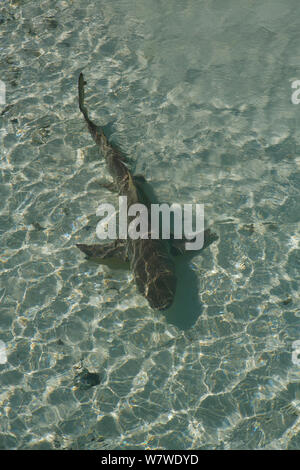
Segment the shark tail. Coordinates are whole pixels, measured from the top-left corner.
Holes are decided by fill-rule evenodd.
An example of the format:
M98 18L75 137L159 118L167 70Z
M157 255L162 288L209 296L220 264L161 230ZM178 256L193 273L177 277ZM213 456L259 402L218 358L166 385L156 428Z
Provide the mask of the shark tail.
M108 140L103 130L99 127L94 124L89 118L87 109L84 102L84 87L86 84L82 73L80 73L78 81L78 90L79 108L84 117L87 124L90 133L97 145L102 149L105 158L109 166L111 172L118 180L122 180L125 176L127 177L129 172L127 168L127 159L117 147L111 145Z
M100 147L103 141L107 142L107 140L104 134L102 129L98 129L98 127L90 120L86 106L84 104L84 86L86 85L86 81L84 79L82 72L81 72L79 76L78 83L79 108L83 115L88 126L90 132L95 142L96 142Z
M78 88L79 104L79 108L86 120L89 120L88 115L88 113L86 108L84 105L84 86L86 83L84 80L83 74L81 73L80 73L78 81Z

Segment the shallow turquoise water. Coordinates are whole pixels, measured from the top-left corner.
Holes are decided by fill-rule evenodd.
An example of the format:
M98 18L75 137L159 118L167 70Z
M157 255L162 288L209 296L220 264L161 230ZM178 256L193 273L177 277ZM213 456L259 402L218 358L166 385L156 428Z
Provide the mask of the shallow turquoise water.
M1 24L0 75L6 87L6 105L1 105L1 209L0 340L5 343L7 361L0 364L0 449L63 448L96 449L292 449L300 447L300 364L294 360L295 342L300 340L299 275L300 169L300 105L291 104L292 82L300 79L299 32L299 4L297 0L224 1L220 0L157 0L49 1L1 1L0 20ZM78 110L76 77L83 70L87 81L87 100L93 119L108 128L111 137L129 157L133 170L146 176L161 202L204 203L206 223L218 233L219 239L190 262L180 259L177 265L179 284L175 305L166 315L153 311L138 293L130 272L113 271L86 261L74 244L95 242L96 210L100 202L116 202L116 197L98 184L108 174Z

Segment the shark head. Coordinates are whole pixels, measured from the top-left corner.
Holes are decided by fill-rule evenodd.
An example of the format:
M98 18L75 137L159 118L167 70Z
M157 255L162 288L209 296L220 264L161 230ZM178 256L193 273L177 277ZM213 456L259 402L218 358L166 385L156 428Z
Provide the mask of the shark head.
M161 240L152 240L154 239L145 240L139 239L132 246L133 251L132 256L132 268L134 273L135 281L139 290L146 298L152 308L160 310L165 310L169 308L173 302L175 296L177 279L175 273L175 265L165 250L165 246Z
M170 271L166 271L166 272L158 274L156 278L152 280L146 288L145 295L151 307L161 311L170 308L174 300L176 289L176 285L177 281L176 277L174 273Z

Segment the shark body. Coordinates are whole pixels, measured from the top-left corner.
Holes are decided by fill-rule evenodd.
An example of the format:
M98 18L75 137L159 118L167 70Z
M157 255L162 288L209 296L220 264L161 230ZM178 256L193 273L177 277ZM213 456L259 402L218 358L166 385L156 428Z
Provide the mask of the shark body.
M133 273L135 282L139 291L148 301L152 308L160 310L168 309L172 304L175 296L177 279L175 272L175 265L171 253L176 255L184 251L184 240L172 240L152 239L149 230L147 238L130 239L118 239L112 242L93 245L77 244L76 246L90 258L94 259L101 263L113 266L114 262L119 261L128 263ZM119 194L127 197L127 206L140 203L150 207L150 203L137 177L133 176L126 164L125 157L116 147L110 144L102 129L95 125L89 118L87 109L84 103L84 89L85 81L81 72L78 80L79 108L87 124L89 131L105 159L110 173L113 177L114 185ZM205 232L205 246L215 240L208 228ZM149 219L148 227L151 227L151 220Z
M151 307L160 310L168 309L173 302L176 290L176 284L175 265L170 255L167 242L159 239L141 239L133 240L129 238L125 240L117 240L109 243L94 245L86 245L80 244L76 246L88 256L106 264L116 258L129 263L130 267L133 272L135 281L139 291L148 301ZM127 196L128 207L133 204L144 203L146 197L132 175L125 162L125 158L119 150L109 143L102 129L98 128L89 118L87 110L84 104L84 80L82 72L79 77L78 87L79 95L79 107L84 117L90 132L95 142L99 146L108 166L116 187L120 195Z

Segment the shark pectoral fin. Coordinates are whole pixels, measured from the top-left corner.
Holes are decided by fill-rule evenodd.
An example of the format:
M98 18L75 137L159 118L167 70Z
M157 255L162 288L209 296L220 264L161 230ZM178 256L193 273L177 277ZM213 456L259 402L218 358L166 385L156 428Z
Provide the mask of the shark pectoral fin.
M188 239L184 237L183 239L176 239L172 238L170 241L170 245L171 245L170 251L173 256L176 256L184 254L188 254L192 255L196 252L198 252L206 248L215 241L219 238L217 234L213 232L209 229L204 230L204 243L202 247L198 250L186 250L185 246L186 242L192 242L195 240L196 236L192 239L188 240Z
M76 245L82 252L86 254L87 259L102 264L106 265L113 268L123 268L127 269L129 267L129 263L126 250L126 245L123 243L112 242L114 243L89 245L81 244Z
M219 238L220 237L216 234L218 233L213 232L209 229L206 229L204 232L204 244L202 249L204 249L206 248L214 242L218 240Z
M118 190L115 183L114 182L106 181L99 181L100 186L108 190L109 191L113 192L117 192Z

